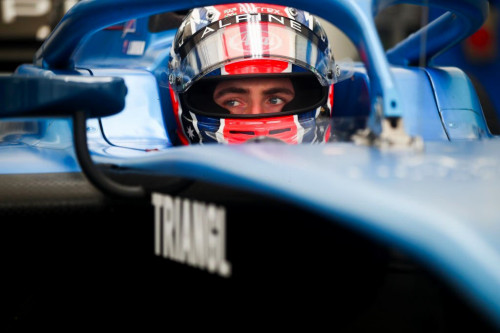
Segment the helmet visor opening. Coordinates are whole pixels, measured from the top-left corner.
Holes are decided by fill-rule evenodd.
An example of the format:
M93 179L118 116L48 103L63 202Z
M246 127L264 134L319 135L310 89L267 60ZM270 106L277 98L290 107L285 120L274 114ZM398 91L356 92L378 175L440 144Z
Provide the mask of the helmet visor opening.
M238 75L211 77L204 78L195 83L186 93L182 94L183 100L190 111L204 116L231 118L242 118L263 117L294 114L314 110L326 103L328 88L321 85L315 75L310 73L262 75Z

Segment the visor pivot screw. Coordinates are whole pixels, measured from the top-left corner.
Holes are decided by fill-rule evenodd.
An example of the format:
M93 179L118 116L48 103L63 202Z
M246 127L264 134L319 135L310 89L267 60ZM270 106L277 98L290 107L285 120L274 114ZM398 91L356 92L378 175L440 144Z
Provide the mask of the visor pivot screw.
M298 15L298 11L294 8L289 8L289 12L291 16L296 17Z
M182 77L180 76L181 75L177 76L174 74L172 72L169 76L169 83L172 85L177 85L177 86L181 85L182 81Z
M216 14L212 11L208 11L207 14L207 16L208 20L212 21L215 15Z
M339 77L341 73L340 74L340 69L339 65L336 64L335 67L336 72L336 76Z

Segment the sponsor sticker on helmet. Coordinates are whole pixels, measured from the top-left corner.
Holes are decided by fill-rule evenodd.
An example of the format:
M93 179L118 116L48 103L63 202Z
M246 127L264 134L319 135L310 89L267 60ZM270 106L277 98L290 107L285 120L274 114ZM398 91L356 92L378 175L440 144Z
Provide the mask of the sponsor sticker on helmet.
M251 52L253 47L255 48L256 46L260 48L260 53L266 53L280 48L283 43L280 37L276 34L271 33L268 31L262 31L258 36L254 36L251 32L245 31L240 34L236 34L231 37L229 41L229 47L236 51Z

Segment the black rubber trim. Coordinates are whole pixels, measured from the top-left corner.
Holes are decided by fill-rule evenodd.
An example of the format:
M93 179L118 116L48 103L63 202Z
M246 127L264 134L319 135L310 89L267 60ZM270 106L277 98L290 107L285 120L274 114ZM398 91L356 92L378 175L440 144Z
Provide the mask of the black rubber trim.
M79 111L74 114L73 119L74 141L75 150L78 161L83 172L91 183L106 194L113 196L132 198L144 197L146 196L146 192L142 186L131 186L118 183L114 181L101 172L99 168L94 163L91 158L87 145L86 126L86 117L84 111Z

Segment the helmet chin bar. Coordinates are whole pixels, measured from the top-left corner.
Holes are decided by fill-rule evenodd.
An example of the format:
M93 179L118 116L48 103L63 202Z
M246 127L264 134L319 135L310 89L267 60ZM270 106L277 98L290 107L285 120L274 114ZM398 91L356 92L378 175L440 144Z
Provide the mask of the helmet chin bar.
M257 136L246 141L245 143L275 143L286 144L286 142L280 139L272 137L266 136Z

